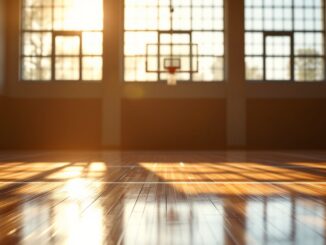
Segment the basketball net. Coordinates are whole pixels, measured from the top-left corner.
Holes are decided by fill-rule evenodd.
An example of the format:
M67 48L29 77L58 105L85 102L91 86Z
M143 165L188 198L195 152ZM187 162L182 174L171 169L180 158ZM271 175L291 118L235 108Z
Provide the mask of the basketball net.
M177 67L171 66L169 67L167 67L168 75L167 84L173 86L177 85L177 81L176 74Z

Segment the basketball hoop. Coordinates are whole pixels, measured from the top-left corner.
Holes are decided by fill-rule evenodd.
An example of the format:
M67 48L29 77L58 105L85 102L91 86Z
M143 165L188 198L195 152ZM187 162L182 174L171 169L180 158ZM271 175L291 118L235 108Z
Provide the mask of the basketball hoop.
M179 67L173 66L168 66L170 67L166 67L166 71L167 70L169 74L175 74L177 70L178 68L179 70Z
M181 66L181 60L178 58L166 58L164 61L164 67L168 74L167 84L173 86L177 84L176 73L180 68Z
M166 68L168 72L168 75L167 84L173 86L177 84L176 73L176 72L178 68L179 67L171 66Z

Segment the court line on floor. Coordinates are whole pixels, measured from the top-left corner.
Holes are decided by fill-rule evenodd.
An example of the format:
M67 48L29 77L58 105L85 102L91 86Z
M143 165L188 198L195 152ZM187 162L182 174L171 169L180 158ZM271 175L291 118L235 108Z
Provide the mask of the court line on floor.
M131 182L125 182L119 181L115 182L99 181L90 180L86 180L85 181L90 183L111 184L164 184L208 184L212 185L221 184L257 184L261 185L274 184L280 184L284 185L295 184L326 184L326 181L320 181L316 182L310 181L288 181L290 182L283 181L275 181L267 182L269 181L264 182L264 181L259 182L255 181L228 181L212 182L214 181L207 182L197 181L169 182L170 181L162 182L146 182L142 181L136 182L135 181ZM75 180L73 179L72 180L64 181L34 181L8 182L0 182L0 184L51 184L64 183ZM85 179L74 179L76 180L83 180Z

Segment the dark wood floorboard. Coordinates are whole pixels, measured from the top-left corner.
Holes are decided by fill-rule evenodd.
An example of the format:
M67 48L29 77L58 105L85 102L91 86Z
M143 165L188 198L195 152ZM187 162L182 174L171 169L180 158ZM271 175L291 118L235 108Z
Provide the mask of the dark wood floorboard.
M326 152L320 151L249 151L183 152L111 152L107 151L89 152L38 151L20 152L0 152L0 244L127 244L248 244L279 244L326 245Z

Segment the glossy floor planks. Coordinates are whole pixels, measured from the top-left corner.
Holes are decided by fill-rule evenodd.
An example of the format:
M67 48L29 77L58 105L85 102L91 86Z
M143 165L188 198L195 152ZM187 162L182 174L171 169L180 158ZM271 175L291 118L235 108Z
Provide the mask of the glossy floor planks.
M43 152L0 152L0 244L190 244L326 244L326 151L235 152L91 152Z

